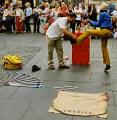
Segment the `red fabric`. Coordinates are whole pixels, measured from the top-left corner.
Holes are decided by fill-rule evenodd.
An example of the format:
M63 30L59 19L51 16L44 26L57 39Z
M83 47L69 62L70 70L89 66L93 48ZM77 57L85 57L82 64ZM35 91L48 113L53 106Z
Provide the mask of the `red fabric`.
M51 25L54 21L54 19L52 18L51 19L50 17L49 22Z
M68 8L65 7L64 9L63 7L59 9L61 14L62 17L63 15L63 17L67 16Z
M44 33L45 35L48 29L48 26L45 26L44 31Z
M20 21L20 17L18 15L16 18L16 32L23 32L23 21Z

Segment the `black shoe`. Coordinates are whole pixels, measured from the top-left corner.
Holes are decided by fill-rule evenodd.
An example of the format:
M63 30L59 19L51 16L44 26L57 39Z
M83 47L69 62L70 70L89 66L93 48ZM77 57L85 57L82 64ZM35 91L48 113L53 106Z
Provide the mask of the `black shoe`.
M106 66L104 70L106 71L110 69L112 67L110 65L106 65Z
M59 69L69 69L70 67L66 65L61 65L63 66L59 66Z
M32 68L32 72L35 72L41 69L41 68L36 65L33 65Z

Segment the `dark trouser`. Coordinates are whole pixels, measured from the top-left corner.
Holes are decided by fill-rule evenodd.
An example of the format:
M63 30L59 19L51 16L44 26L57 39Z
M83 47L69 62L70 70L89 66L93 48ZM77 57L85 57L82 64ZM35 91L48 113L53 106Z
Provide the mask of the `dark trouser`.
M12 26L14 32L16 30L15 21L15 17L13 17L12 22Z
M76 27L81 26L81 20L75 20L75 21L77 25L78 26Z
M40 20L38 17L34 16L34 28L33 32L37 32L38 34L39 30Z
M12 20L6 20L5 26L6 28L6 32L12 32L12 27L11 29L12 24Z
M30 23L30 18L32 17L28 16L25 18L26 31L27 32L31 32Z

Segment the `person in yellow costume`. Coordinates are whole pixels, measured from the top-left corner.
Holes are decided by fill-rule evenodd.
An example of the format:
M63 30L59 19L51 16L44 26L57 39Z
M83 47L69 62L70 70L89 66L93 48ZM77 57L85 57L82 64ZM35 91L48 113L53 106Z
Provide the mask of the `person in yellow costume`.
M101 37L101 46L103 57L103 63L106 64L105 71L110 69L111 68L110 64L110 60L108 51L107 46L108 38L112 37L111 36L111 30L112 26L111 19L110 15L107 13L108 8L108 4L106 3L102 3L100 7L100 11L101 13L97 22L92 21L88 19L87 22L91 22L89 23L93 26L100 27L100 29L97 29L87 30L81 35L77 38L76 39L76 40L78 44L82 44L85 39L86 38L90 35L92 36L96 36Z

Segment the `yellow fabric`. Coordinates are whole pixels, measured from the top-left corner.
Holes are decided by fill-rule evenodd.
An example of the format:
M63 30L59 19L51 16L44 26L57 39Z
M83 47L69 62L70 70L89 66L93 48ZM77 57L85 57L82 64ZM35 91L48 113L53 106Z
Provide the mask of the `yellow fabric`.
M9 61L14 64L18 64L22 63L22 61L20 57L19 56L14 56L10 55L3 57L3 65L6 60Z
M18 56L13 56L9 55L4 57L3 56L2 62L4 66L5 69L21 69L22 63L22 61L20 57Z
M76 40L78 44L82 44L85 39L90 35L92 36L96 36L101 37L101 46L103 57L103 63L106 64L110 65L110 60L107 47L108 38L112 37L111 36L111 31L107 29L94 29L90 30L86 30L83 34L79 36Z
M49 112L60 113L62 113L72 115L90 116L96 116L100 117L107 118L107 95L105 93L97 94L78 93L70 92L60 91L57 96L57 97L53 102L52 107L50 107Z

